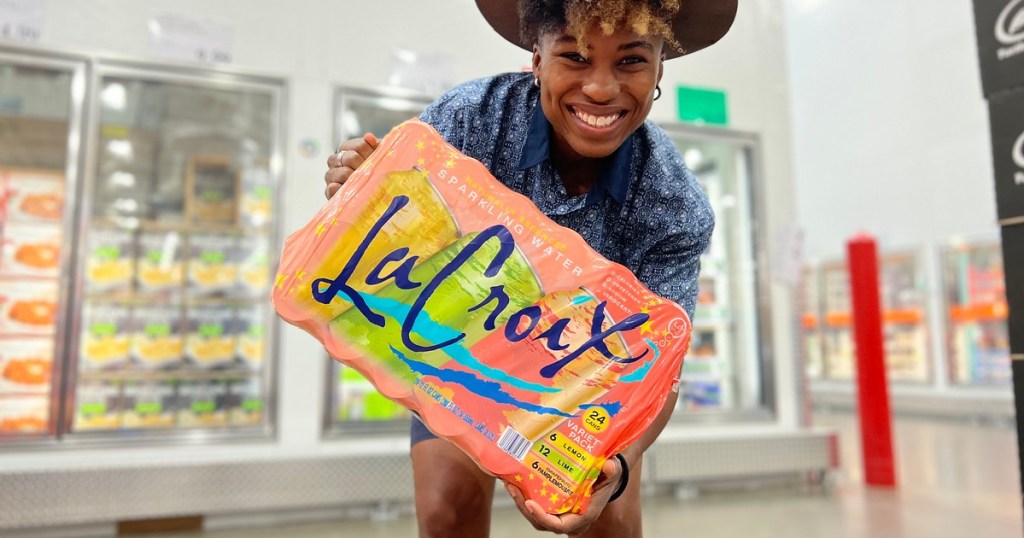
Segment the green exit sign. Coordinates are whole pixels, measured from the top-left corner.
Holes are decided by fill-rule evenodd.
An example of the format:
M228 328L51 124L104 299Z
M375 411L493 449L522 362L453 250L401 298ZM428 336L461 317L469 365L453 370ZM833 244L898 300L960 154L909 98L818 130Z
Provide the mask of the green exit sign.
M677 96L678 116L681 121L685 122L724 126L728 124L727 98L725 91L682 86L677 87Z

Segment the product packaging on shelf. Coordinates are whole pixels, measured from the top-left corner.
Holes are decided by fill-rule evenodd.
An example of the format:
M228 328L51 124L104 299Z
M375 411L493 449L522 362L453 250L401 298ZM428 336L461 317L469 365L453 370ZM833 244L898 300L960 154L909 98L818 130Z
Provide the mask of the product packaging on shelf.
M63 214L65 182L63 176L46 171L21 170L9 171L0 172L4 180L0 182L0 188L5 192L0 192L0 200L6 200L6 220L16 222L22 221L59 223Z
M640 437L662 408L676 383L690 334L690 321L681 307L649 291L625 268L604 259L577 234L547 219L528 199L500 185L482 164L461 154L425 123L411 120L394 129L310 223L287 239L273 290L274 305L281 317L313 334L334 358L360 371L383 394L419 414L430 429L460 447L486 471L518 487L550 513L582 512L604 462Z
M264 236L244 235L239 238L237 254L238 264L238 284L240 294L252 297L256 296L265 297L269 287L269 240Z
M173 383L166 381L151 382L131 381L125 381L123 391L123 409L121 426L126 429L139 428L168 428L173 426L175 421L175 392Z
M90 231L87 241L87 251L85 265L85 283L89 292L101 292L124 291L130 289L135 276L136 248L133 232L126 230L97 228Z
M138 239L136 273L137 284L139 292L179 292L183 284L184 266L182 259L183 239L180 233L172 231L168 232L160 232L151 231L139 233Z
M187 321L188 329L185 340L185 355L192 365L201 368L221 368L229 366L234 362L236 343L234 331L235 319L235 312L233 308L221 305L190 305L187 311Z
M119 382L105 381L101 380L87 381L82 380L78 382L76 389L75 410L72 427L74 431L107 430L116 429L121 426L121 413L122 409L121 386Z
M237 238L231 235L223 234L193 234L189 237L188 276L189 294L194 295L223 294L231 291L235 285L237 277L238 267L236 260L236 250Z
M54 344L51 338L39 337L41 338L16 338L0 340L0 396L15 394L49 394L51 384L54 352Z
M120 368L126 366L130 359L132 329L131 310L128 306L117 304L87 303L83 309L81 320L81 330L79 342L79 368L84 371Z
M221 427L227 425L227 385L224 381L197 380L179 381L178 390L178 409L177 424L182 427Z
M49 409L50 401L48 397L8 397L0 399L0 435L43 433L47 431L49 420Z
M0 334L15 335L52 335L56 329L56 316L58 301L58 287L56 281L10 280L0 277Z
M145 369L170 369L181 365L184 348L183 313L181 305L175 304L164 305L136 306L133 312L131 353L135 365Z
M262 389L262 381L256 377L232 382L229 389L228 409L229 423L233 426L257 426L263 424L265 401L265 395Z
M262 305L256 304L240 306L237 311L234 332L236 336L236 353L239 363L246 368L253 370L260 370L264 361L265 349L265 343L266 313Z
M4 225L2 249L2 259L0 259L0 274L39 277L56 277L59 273L61 241L61 229L57 224L41 223L17 223L8 221Z

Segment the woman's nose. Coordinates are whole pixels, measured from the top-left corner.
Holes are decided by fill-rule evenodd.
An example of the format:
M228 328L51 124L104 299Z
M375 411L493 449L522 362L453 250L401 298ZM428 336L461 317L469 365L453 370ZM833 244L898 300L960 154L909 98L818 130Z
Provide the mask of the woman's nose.
M616 76L607 70L599 69L592 72L583 86L583 93L589 98L596 102L608 102L614 99L620 92L620 83Z

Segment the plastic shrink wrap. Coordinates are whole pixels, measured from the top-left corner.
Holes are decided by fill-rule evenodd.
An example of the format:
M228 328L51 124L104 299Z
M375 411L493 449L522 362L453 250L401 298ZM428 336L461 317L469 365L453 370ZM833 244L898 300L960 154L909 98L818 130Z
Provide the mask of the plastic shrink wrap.
M360 371L386 396L414 411L435 434L456 444L489 473L515 485L551 513L582 512L604 461L640 437L657 415L677 380L692 326L682 307L647 290L626 267L607 261L574 232L547 219L529 199L500 184L481 163L458 152L427 124L413 120L396 127L311 221L287 239L273 290L273 304L282 318L314 335L335 359Z

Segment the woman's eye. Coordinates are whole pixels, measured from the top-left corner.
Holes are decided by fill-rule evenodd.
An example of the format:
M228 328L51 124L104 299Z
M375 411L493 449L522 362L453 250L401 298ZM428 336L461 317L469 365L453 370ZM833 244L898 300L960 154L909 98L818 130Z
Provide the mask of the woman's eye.
M638 56L633 56L622 59L622 63L629 65L635 64L646 63L647 61L646 59Z
M576 62L583 63L587 61L583 56L578 53L565 53L560 56L571 61Z

